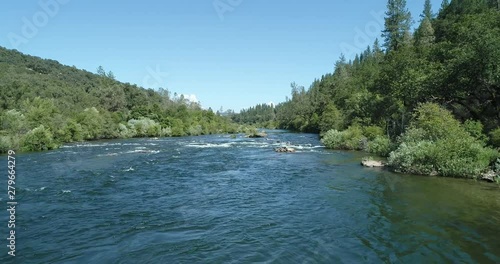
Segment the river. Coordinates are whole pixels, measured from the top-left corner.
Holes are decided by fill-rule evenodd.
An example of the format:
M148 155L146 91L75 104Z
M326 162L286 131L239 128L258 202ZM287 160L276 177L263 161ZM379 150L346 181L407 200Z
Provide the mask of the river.
M66 145L54 151L16 155L17 167L16 258L8 257L5 238L0 263L324 263L500 263L500 189L498 185L466 180L394 174L380 169L363 168L358 164L364 153L326 150L320 144L317 135L288 133L284 131L269 131L268 138L254 139L217 135L196 137L100 141ZM276 153L272 149L287 141L297 146L297 153ZM3 237L7 237L8 212L1 215ZM6 191L1 196L4 204L7 200Z

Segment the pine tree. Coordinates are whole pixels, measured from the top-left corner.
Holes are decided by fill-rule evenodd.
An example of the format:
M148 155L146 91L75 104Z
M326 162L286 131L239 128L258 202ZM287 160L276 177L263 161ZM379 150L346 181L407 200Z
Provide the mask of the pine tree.
M440 8L439 13L443 12L449 5L449 3L450 5L449 0L443 0Z
M425 0L424 6L424 10L423 12L420 16L422 22L425 18L429 18L427 19L432 20L434 18L434 14L432 12L432 6L430 0Z
M432 8L430 0L426 0L424 6L424 10L420 16L422 19L420 24L418 28L415 33L415 40L417 47L427 46L433 43L435 39L434 30L431 22L433 18Z
M388 0L388 5L387 3L388 10L386 13L385 24L385 28L383 32L383 36L385 39L384 45L387 51L398 50L404 43L407 38L407 34L410 30L412 22L411 15L407 8L406 4L406 0Z

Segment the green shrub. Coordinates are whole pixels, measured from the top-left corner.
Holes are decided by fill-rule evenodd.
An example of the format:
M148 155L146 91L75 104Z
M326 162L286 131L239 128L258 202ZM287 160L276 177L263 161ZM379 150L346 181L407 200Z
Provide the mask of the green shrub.
M493 170L498 174L500 173L500 157L498 157L495 162L493 166Z
M474 137L456 120L452 117L450 112L433 104L425 104L420 106L414 116L414 119L405 133L400 139L400 146L389 155L389 165L399 171L409 173L429 175L438 175L452 177L474 178L489 168L489 164L498 156L498 152L492 149L484 147L484 143ZM468 123L469 129L472 127L471 131L477 131L477 124Z
M332 149L340 149L343 142L344 133L334 129L333 129L326 132L321 140L321 141L327 148Z
M464 129L460 126L460 122L454 118L451 112L445 109L434 103L425 103L419 105L415 111L413 118L410 124L410 129L413 128L420 129L424 132L422 136L426 140L434 140L445 137L450 134L457 133L463 133Z
M500 127L494 130L489 133L490 137L490 141L491 145L495 147L500 148Z
M148 118L141 118L139 119L132 119L128 121L128 126L132 131L126 133L125 134L129 134L134 136L135 137L153 137L160 136L161 132L161 126L153 120L152 120ZM123 126L119 129L123 132ZM121 132L122 135L125 133Z
M193 125L189 127L187 131L187 134L191 136L197 136L202 135L203 131L202 126L200 125Z
M119 137L124 138L131 138L135 136L136 132L134 128L129 128L127 125L123 124L119 124L118 127L118 131Z
M363 131L360 126L355 125L348 128L348 129L344 131L345 135L344 136L344 149L351 150L364 150L366 147L367 142L367 138L363 135Z
M86 108L83 112L78 115L77 120L78 123L81 124L82 129L82 133L83 139L87 140L100 139L102 134L104 123L104 119L98 110L94 107L90 108Z
M27 133L22 140L22 151L40 151L53 149L57 147L54 143L53 137L51 132L42 125L41 125Z
M364 149L367 139L363 136L362 129L358 126L350 126L347 130L340 132L334 129L329 131L325 133L322 139L322 143L328 148L332 149L353 150L360 150Z
M10 137L8 136L0 136L0 153L5 153L9 151L7 150L13 150L13 149Z
M376 138L368 143L367 150L368 152L384 157L388 157L390 153L394 150L394 146L391 141L387 136L377 136Z
M384 136L384 129L378 126L368 126L363 128L363 135L367 137L367 139L371 141L377 138L378 137Z
M167 128L162 128L161 133L161 135L159 136L166 137L171 137L172 135L172 129L169 127L165 127Z
M83 129L81 125L74 120L70 119L63 127L56 131L54 138L56 138L61 142L75 142L83 141Z
M495 150L483 147L483 143L471 137L449 137L437 141L434 145L434 156L435 162L439 175L451 177L457 177L474 178L478 176L488 168L490 164L494 161L498 154Z
M390 153L388 161L389 165L399 172L417 174L422 174L429 175L437 173L437 171L432 161L433 143L429 141L421 141L417 143L403 143L399 146L397 150Z
M481 122L472 120L468 119L470 120L466 120L463 125L462 125L466 132L468 133L474 138L481 141L482 142L487 142L487 139L486 135L483 134L483 126Z

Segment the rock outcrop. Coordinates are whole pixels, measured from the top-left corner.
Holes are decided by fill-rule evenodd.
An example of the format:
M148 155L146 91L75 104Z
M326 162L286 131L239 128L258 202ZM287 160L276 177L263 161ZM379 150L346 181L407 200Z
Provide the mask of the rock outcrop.
M490 182L496 182L496 181L498 178L496 174L493 170L488 171L490 172L484 173L481 175L481 180L487 181Z
M275 151L281 153L292 153L296 152L294 148L288 147L284 146L286 147L279 147L275 148Z
M260 138L267 137L267 134L265 132L261 132L259 133L255 133L248 136L250 138Z
M361 163L363 166L372 168L375 167L384 167L387 165L384 162L371 159L363 159L361 162Z

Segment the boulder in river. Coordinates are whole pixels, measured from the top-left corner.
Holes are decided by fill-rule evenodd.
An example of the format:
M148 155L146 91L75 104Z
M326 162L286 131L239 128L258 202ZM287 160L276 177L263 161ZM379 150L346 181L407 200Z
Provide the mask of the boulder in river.
M281 153L292 153L296 152L294 148L283 146L285 147L281 147L275 148L275 151Z
M481 180L487 181L490 182L496 182L497 177L498 177L494 171L492 170L488 171L490 172L484 173L481 175Z
M248 137L251 138L262 138L267 137L267 134L265 132L261 132L259 133L254 133L249 135Z
M361 163L363 166L372 168L375 167L384 167L387 165L384 162L375 160L370 158L364 158L361 162Z

